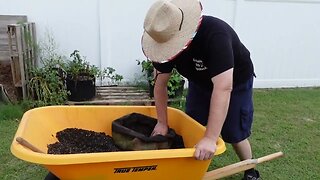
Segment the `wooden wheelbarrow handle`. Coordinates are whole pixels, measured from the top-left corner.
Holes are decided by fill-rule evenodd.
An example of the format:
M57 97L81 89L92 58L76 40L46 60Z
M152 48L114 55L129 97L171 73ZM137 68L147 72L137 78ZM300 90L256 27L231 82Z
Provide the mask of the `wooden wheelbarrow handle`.
M18 143L27 148L35 152L42 153L46 153L42 151L33 145L23 138L21 137L17 137L16 140Z
M283 152L278 152L265 156L261 157L257 159L249 159L236 163L217 169L207 172L206 173L203 178L202 180L213 180L218 179L232 175L249 169L254 168L255 168L257 164L272 160L283 156L284 155Z

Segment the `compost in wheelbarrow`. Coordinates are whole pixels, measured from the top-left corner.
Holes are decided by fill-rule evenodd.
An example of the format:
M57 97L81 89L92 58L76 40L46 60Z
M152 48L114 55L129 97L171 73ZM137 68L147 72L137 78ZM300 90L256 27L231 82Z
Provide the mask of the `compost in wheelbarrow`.
M76 128L67 128L55 134L58 140L59 141L48 145L48 154L70 154L83 153L104 152L114 152L122 150L116 146L111 136L107 135L102 132L98 132L87 130Z

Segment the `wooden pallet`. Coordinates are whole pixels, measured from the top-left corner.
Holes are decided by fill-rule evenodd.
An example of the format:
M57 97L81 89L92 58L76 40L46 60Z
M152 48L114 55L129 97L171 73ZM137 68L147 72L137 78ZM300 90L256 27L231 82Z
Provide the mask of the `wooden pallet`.
M119 86L111 87L101 86L96 88L97 92L97 94L95 98L91 100L87 101L82 101L78 102L72 101L68 101L67 104L72 105L147 105L154 105L154 99L149 97L149 91L140 89L136 87L128 86ZM180 99L182 98L177 98L175 99L169 99L168 102L174 102L182 100Z
M30 78L28 70L36 65L36 58L37 60L36 51L36 45L35 47L36 39L35 23L25 22L27 23L11 24L8 25L8 38L9 52L11 60L11 66L14 85L17 87L22 87L22 91L23 99L27 99L27 89L26 85Z
M84 104L93 105L133 105L131 104L138 105L150 105L155 101L149 97L149 92L145 90L140 89L136 87L126 86L117 86L113 87L101 86L100 87L96 87L97 94L95 98L91 100L87 101L76 102L74 101L68 101L67 104L76 105L86 105Z
M23 16L7 15L0 15L0 61L10 61L9 43L8 34L8 25L23 22L27 22L27 16Z

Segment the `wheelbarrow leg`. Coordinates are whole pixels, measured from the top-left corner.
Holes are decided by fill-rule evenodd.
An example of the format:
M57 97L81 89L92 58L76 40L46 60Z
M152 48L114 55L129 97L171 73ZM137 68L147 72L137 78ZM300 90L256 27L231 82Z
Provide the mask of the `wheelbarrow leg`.
M49 172L44 179L45 180L60 180L57 176L56 177L53 173Z
M283 156L284 155L282 152L279 152L272 154L256 159L249 159L236 163L217 169L207 172L204 176L202 180L213 180L218 179L232 175L249 169L254 168L255 168L257 164L272 160Z

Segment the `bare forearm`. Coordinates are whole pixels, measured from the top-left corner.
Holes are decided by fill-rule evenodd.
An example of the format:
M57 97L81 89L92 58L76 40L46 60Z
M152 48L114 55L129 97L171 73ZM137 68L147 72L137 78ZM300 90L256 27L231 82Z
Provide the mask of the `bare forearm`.
M212 79L214 86L211 97L210 105L209 114L206 132L205 131L205 136L211 138L216 141L220 135L223 124L227 115L230 99L233 83L233 68L230 69L218 75Z
M160 123L167 124L167 103L168 99L167 90L167 85L162 82L158 82L155 84L154 91L154 95L156 108L158 120Z
M230 96L231 90L229 89L220 89L216 90L213 90L211 99L211 103L209 112L208 123L206 129L205 136L215 140L217 140L219 136L224 122L228 111Z

